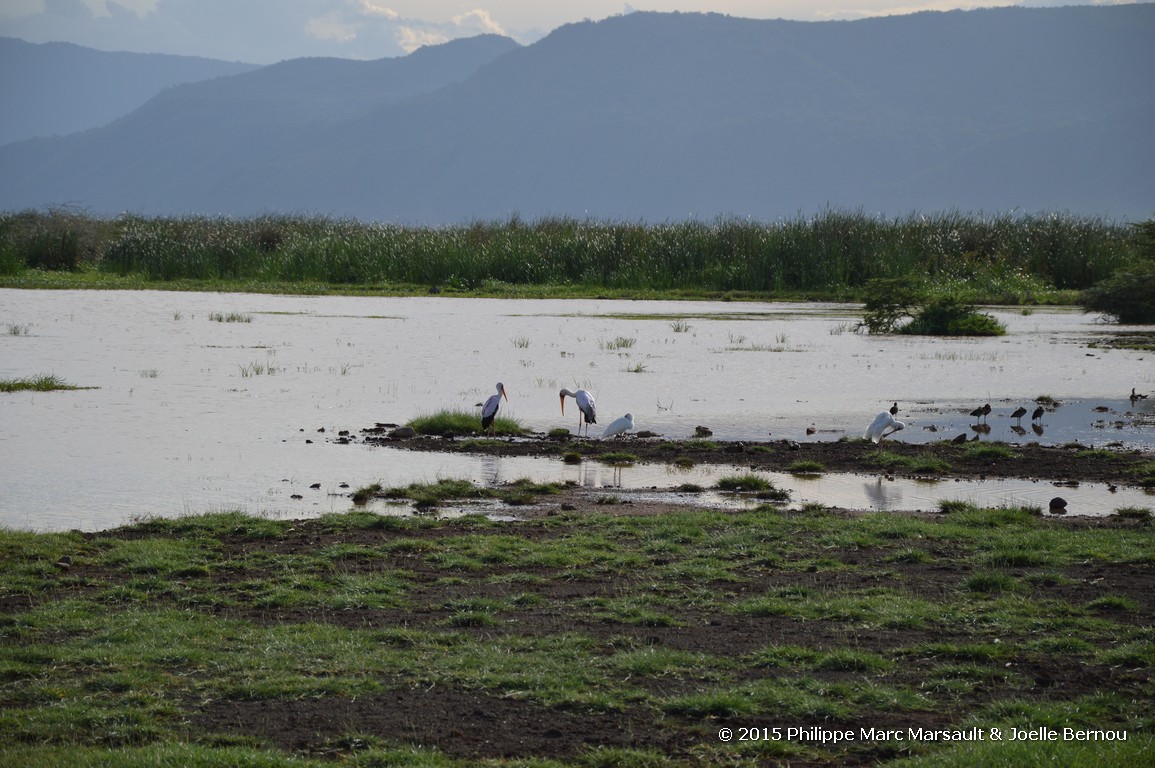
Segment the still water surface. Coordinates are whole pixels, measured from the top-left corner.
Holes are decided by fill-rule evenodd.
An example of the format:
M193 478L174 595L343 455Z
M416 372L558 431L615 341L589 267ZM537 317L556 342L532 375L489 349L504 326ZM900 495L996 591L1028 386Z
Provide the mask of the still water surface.
M283 296L137 291L0 291L0 378L50 373L91 390L0 395L0 525L38 530L107 528L138 518L234 509L273 516L301 517L348 509L351 490L373 482L394 485L454 476L490 483L522 477L639 489L713 480L710 469L699 480L671 477L664 467L568 467L556 461L450 456L334 443L335 434L454 407L471 409L503 381L509 396L502 410L535 431L577 426L573 403L561 416L557 389L583 387L595 394L603 424L631 411L637 429L685 439L701 424L722 440L823 440L860 435L875 413L897 400L909 427L895 438L918 443L973 432L970 408L991 402L990 431L980 439L1155 447L1155 397L1132 406L1126 393L1155 391L1155 369L1148 353L1087 347L1088 343L1122 330L1073 310L993 311L1011 330L1002 339L929 339L872 337L852 332L860 311L849 305ZM917 484L831 476L818 482L776 477L799 498L854 508L917 509L972 493L985 503L1018 503L1035 487L1044 505L1055 489L1031 484ZM1100 514L1120 506L1155 504L1150 496L1087 487L1081 510ZM1006 416L1042 393L1062 401L1036 431ZM234 312L249 322L212 320Z

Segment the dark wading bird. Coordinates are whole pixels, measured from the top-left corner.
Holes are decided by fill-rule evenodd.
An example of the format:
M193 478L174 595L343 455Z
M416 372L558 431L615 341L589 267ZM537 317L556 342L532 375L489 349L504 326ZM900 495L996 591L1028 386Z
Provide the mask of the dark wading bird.
M971 417L986 419L985 418L991 411L991 405L988 403L983 406L977 408L970 412Z
M1136 400L1147 399L1148 395L1146 394L1141 394L1137 393L1135 388L1133 387L1131 391L1130 399L1133 404Z
M501 398L504 397L508 400L503 384L499 382L496 385L497 392L486 400L483 406L482 413L482 431L489 429L495 437L495 421L499 408Z
M595 398L587 391L581 388L575 392L563 387L559 394L562 414L564 414L565 397L574 397L580 412L579 414L578 435L580 437L583 421L586 425L586 432L588 438L588 424L596 424Z
M896 416L898 412L898 406L896 400L888 411L892 416Z
M1032 422L1036 421L1041 419L1045 412L1045 410L1042 406L1038 406L1033 412L1031 418Z
M1011 414L1011 418L1022 420L1021 419L1025 414L1026 416L1027 411L1025 407L1020 406Z
M896 420L892 414L887 411L884 411L879 413L868 427L863 437L871 440L875 443L880 443L885 436L901 430L906 426L904 422Z

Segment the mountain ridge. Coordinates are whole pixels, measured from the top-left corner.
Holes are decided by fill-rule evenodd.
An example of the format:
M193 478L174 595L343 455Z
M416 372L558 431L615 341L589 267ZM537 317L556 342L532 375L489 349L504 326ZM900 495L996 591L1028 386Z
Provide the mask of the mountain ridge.
M1155 121L1155 89L1141 73L1155 70L1155 5L934 12L847 22L758 21L711 14L640 13L566 25L530 46L494 45L459 68L460 77L416 88L409 75L397 75L398 97L372 101L364 92L294 103L307 88L268 99L225 99L224 92L271 74L261 71L174 89L98 132L0 150L0 174L18 183L0 186L0 208L32 207L65 201L105 213L252 215L277 211L424 224L551 215L653 221L732 215L771 219L834 205L894 215L930 209L1060 211L1139 219L1155 213L1155 143L1147 134ZM229 103L231 113L212 124L200 122L193 94ZM283 72L307 65L294 59L281 65Z

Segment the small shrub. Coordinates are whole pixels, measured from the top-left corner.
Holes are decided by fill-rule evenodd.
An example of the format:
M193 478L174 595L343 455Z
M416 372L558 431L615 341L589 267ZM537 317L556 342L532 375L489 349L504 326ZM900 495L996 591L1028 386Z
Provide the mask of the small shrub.
M930 298L909 278L872 279L868 285L863 324L872 334L889 334L893 333L946 336L1005 336L1006 328L993 316L978 312L976 308L954 294Z
M974 306L964 303L956 297L949 296L932 300L917 313L910 323L900 329L900 333L918 335L957 336L998 336L1005 335L1006 327L991 315L978 312Z
M1155 324L1155 264L1145 264L1102 281L1082 292L1079 302L1086 312L1098 312L1115 318L1117 322L1124 324Z

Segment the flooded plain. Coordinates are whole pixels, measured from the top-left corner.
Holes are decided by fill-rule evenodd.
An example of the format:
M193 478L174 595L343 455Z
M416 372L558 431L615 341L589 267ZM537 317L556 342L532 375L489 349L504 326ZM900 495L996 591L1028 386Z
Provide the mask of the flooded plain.
M1155 369L1150 352L1105 349L1098 341L1125 330L1072 309L991 310L1010 330L997 339L871 337L853 332L861 311L851 305L758 303L281 296L140 291L0 291L0 379L53 374L84 390L0 394L0 525L39 530L108 528L139 518L231 509L278 517L304 517L351 508L350 491L368 484L400 485L449 477L491 483L526 477L650 493L688 482L708 485L728 468L696 469L689 479L662 466L568 466L558 461L433 454L336 442L337 435L449 408L473 409L503 381L509 398L501 410L535 431L578 426L572 400L561 416L558 389L585 387L596 396L601 424L632 412L636 428L683 440L706 426L717 440L829 440L859 436L876 413L897 400L906 429L891 438L911 443L948 439L962 432L983 440L1155 448ZM1044 503L1055 491L1045 484L890 481L874 477L828 476L820 480L774 477L799 500L860 509L928 509L942 498L968 498L985 504ZM1122 506L1155 506L1155 499L1138 491L1087 487L1062 492L1092 515ZM1031 408L1040 394L1059 402L1037 422L1008 416L1019 405ZM993 407L984 427L969 414L984 402ZM1127 397L1132 387L1153 397L1133 403ZM708 493L692 502L736 503Z

